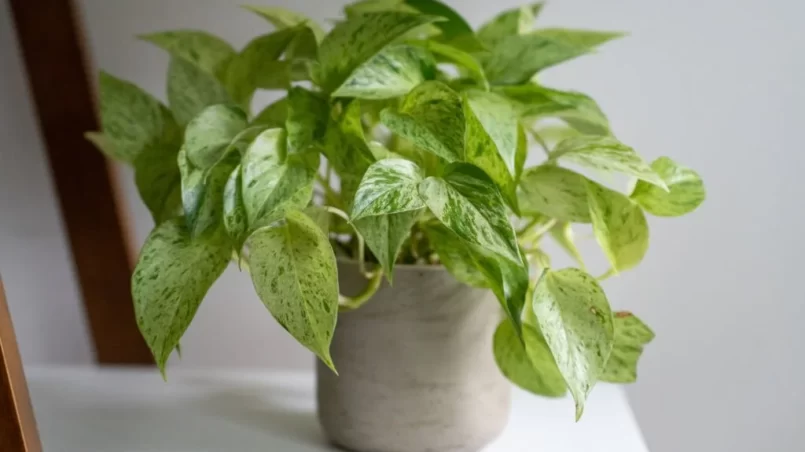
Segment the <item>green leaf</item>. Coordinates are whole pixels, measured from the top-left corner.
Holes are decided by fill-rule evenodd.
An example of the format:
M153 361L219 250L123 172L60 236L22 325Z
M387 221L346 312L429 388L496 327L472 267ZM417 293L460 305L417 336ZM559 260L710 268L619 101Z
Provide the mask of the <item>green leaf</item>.
M243 7L259 15L274 25L277 29L290 28L302 24L310 28L316 38L317 43L321 41L325 35L324 31L318 23L306 16L297 12L280 7L253 6L247 5Z
M532 31L535 19L544 5L544 1L528 5L524 5L517 8L510 9L502 12L486 23L478 30L477 36L487 47L492 48L496 47L505 37L515 35L522 35Z
M484 170L500 188L508 203L515 212L519 212L516 194L517 184L522 168L524 156L518 156L518 151L526 149L520 147L518 141L518 114L505 98L493 93L478 91L469 91L464 95L463 102L464 116L466 120L465 143L465 160Z
M347 208L351 205L354 195L365 172L375 160L365 140L361 120L361 104L357 101L342 103L343 110L340 116L336 118L330 118L324 140L323 152L339 177L341 186L341 197Z
M590 223L591 221L587 196L587 190L584 176L555 165L544 164L525 170L521 178L520 185L519 199L521 212L525 214L543 214L559 220L580 223Z
M224 86L216 77L190 62L181 58L173 57L170 62L168 71L167 90L168 102L177 122L181 125L185 125L205 108L212 105L234 103Z
M100 151L108 157L114 159L112 160L126 161L126 157L117 153L117 150L109 137L100 132L95 132L89 131L84 133L84 138L90 142Z
M303 159L287 154L286 135L282 129L269 129L257 136L245 153L242 160L242 194L247 221L251 230L284 215L287 211L304 207L308 204L312 196L313 182L315 175L315 169L309 167Z
M288 117L286 121L286 127L288 138L288 153L293 154L303 153L312 145L321 141L324 136L330 111L327 101L318 94L300 87L295 87L288 91Z
M522 261L513 229L508 219L502 196L492 180L480 169L472 165L464 163L455 163L447 168L443 177L428 177L419 186L420 195L431 212L446 226L464 240L505 258L519 265Z
M166 118L159 102L154 98L133 84L113 76L105 72L101 72L99 78L100 112L100 118L103 130L103 139L98 135L88 135L88 138L110 157L117 160L133 163L139 154L148 146L160 138L166 125Z
M572 45L591 49L612 40L625 36L627 34L620 32L615 32L584 30L567 29L557 28L547 28L535 31L534 34L563 42Z
M221 224L223 211L223 194L226 182L233 169L237 164L237 155L223 160L211 168L203 169L195 166L187 157L186 151L183 147L179 152L177 157L181 178L182 203L188 228L193 237L218 228Z
M231 45L220 38L203 31L189 30L176 30L142 35L138 37L163 49L172 56L190 63L208 73L216 76L220 75L236 52Z
M433 25L441 31L440 39L456 47L466 51L480 51L485 49L484 45L476 37L472 28L460 14L447 5L439 1L433 0L404 0L405 4L414 8L423 14L444 18Z
M590 52L591 48L531 33L533 34L505 36L489 53L481 54L481 62L485 70L490 83L497 85L518 85L529 81L535 74L544 69Z
M351 211L351 217L353 221L365 217L384 215L417 210L424 208L424 204L418 193L418 186L423 178L422 170L414 163L403 159L385 159L372 164L364 175L355 196Z
M202 300L211 286L227 266L232 251L220 233L193 238L180 217L159 224L150 234L143 247L132 277L132 297L138 326L164 376L166 362L193 318Z
M562 397L566 392L566 387L564 379L558 368L545 340L535 328L529 325L523 325L522 339L518 334L512 322L506 318L497 328L493 340L493 350L496 362L504 376L519 387L535 394L550 397Z
M185 131L184 146L187 158L197 167L204 169L212 167L224 156L224 152L235 138L247 125L247 118L244 112L237 107L225 105L214 105L204 109L201 113L189 122Z
M703 202L706 196L704 185L698 174L691 169L676 163L668 157L661 157L651 163L651 169L663 179L669 191L665 191L653 185L639 180L631 195L632 199L636 201L645 211L653 215L667 217L680 216L693 211Z
M393 267L402 245L411 233L411 228L423 209L418 209L384 215L366 216L353 221L354 225L365 240L366 244L373 253L382 266L389 282L393 282Z
M576 261L583 270L586 268L581 254L575 244L574 235L571 224L568 222L558 222L549 232L551 236L557 243L561 247Z
M533 313L537 324L576 403L576 419L581 418L586 398L590 391L602 374L613 347L614 331L612 314L607 298L595 278L578 269L568 268L557 271L545 270L533 291L532 300Z
M436 81L427 81L417 86L406 96L398 110L385 109L381 113L381 122L393 132L412 142L415 146L432 153L450 162L463 159L465 122L461 97L446 85Z
M271 128L279 128L284 127L288 116L288 102L286 97L283 97L267 106L254 117L251 123L252 126L262 125Z
M632 176L667 190L665 182L633 149L612 137L602 136L579 136L566 139L556 145L550 157L551 161L555 161L561 158L566 161L570 161L589 168L606 171L616 172Z
M598 242L611 264L615 272L624 271L636 266L643 258L648 248L649 240L649 232L647 222L644 214L640 207L625 196L591 181L587 181L588 200L594 233Z
M546 117L556 117L583 133L595 135L610 135L610 128L608 120L595 101L587 95L577 92L557 90L533 84L515 86L508 86L500 88L500 92L516 104L521 116L534 119Z
M135 177L135 182L141 198L150 211L156 225L175 216L181 212L182 201L181 176L177 162L179 146L175 144L167 144L159 142L148 146L139 154L134 163Z
M432 22L437 18L420 14L386 11L362 14L354 18L337 24L323 40L319 48L319 60L314 79L326 92L332 92L342 85L356 69L371 58L396 39L415 27Z
M472 246L465 243L454 233L440 224L429 224L425 230L431 247L438 255L441 264L459 281L472 287L485 288L489 287L486 277L479 267L479 255L473 252Z
M407 45L391 45L372 57L354 70L344 82L330 96L335 97L353 97L365 99L384 99L398 97L406 94L425 79L423 71L423 67L429 56L420 48Z
M258 230L249 238L251 276L258 295L278 322L298 341L317 355L328 367L335 370L329 350L336 323L339 294L335 256L327 237L315 222L301 212L289 211L281 222Z
M241 166L237 165L231 173L225 185L223 197L223 221L225 229L233 244L236 252L239 256L248 235L248 225L242 189L242 173Z
M469 74L480 86L483 90L488 90L489 86L486 76L480 63L475 56L461 50L452 46L434 41L415 41L413 44L420 46L441 57L467 70Z
M614 312L614 344L613 349L600 380L615 383L634 383L637 379L637 363L643 351L643 346L652 341L655 335L648 326L630 312Z

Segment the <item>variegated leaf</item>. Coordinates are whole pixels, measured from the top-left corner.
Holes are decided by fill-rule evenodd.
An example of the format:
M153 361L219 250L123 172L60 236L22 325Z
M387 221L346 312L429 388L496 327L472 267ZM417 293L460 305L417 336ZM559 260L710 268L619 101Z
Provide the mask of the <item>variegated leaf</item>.
M648 326L630 312L623 311L614 313L614 346L603 373L600 377L601 381L616 383L634 383L637 379L637 364L645 345L652 341L655 335Z
M464 240L505 258L519 265L522 261L514 232L508 218L502 196L492 180L480 168L464 163L455 163L447 168L443 177L428 177L419 186L420 195L429 209L442 223Z
M497 328L493 340L493 351L496 362L503 375L514 384L534 394L550 397L560 397L566 394L567 388L564 380L549 349L545 340L533 326L526 324L522 325L522 335L518 335L513 323L506 318Z
M144 244L132 277L132 297L138 326L164 376L166 362L192 320L202 300L214 282L226 268L232 251L221 231L196 237L192 237L182 218L175 218L159 224L151 233Z
M485 50L484 45L479 41L471 27L464 18L449 6L437 0L404 0L405 4L424 14L442 18L443 20L435 22L433 25L441 31L438 39L463 50L472 52Z
M321 26L313 20L306 16L297 12L280 7L255 6L247 5L243 7L259 15L274 25L277 29L290 28L302 24L311 29L318 42L322 40L325 34Z
M249 256L252 280L258 295L274 317L294 338L317 355L328 367L335 370L329 350L336 323L339 294L335 256L327 237L313 220L299 211L289 211L280 222L258 230L251 235L248 242L250 252Z
M613 137L603 136L580 136L566 139L559 143L554 149L550 157L552 161L563 159L593 169L620 173L632 176L666 190L666 185L662 178L630 147L622 143Z
M185 130L184 147L187 157L196 167L204 169L211 167L221 159L228 146L247 125L247 118L245 113L237 107L226 105L215 105L206 108L197 116L190 121Z
M232 171L225 185L223 197L223 223L227 233L232 241L235 251L240 255L244 243L248 235L248 225L242 189L242 175L241 166L237 165Z
M136 185L141 198L150 211L155 224L157 225L168 219L180 214L182 210L182 197L181 176L177 162L179 145L175 143L165 143L157 142L146 147L137 157L134 163Z
M258 113L251 121L251 125L256 126L261 125L270 128L279 128L284 127L288 116L288 102L286 97L283 98L271 103Z
M384 99L398 97L406 94L425 79L423 68L430 56L420 48L407 45L393 45L387 47L356 68L341 85L330 96L335 97L353 97L365 99Z
M205 71L198 66L182 58L172 57L168 69L167 92L168 102L177 122L183 126L196 116L205 108L212 105L234 103L224 86L215 76Z
M668 157L661 157L650 164L653 171L660 176L667 186L668 191L663 190L654 185L639 181L631 195L632 199L636 201L646 212L658 216L670 217L683 215L693 211L704 201L706 195L703 183L698 174L691 169L676 163Z
M544 164L525 170L521 178L519 197L520 209L523 214L543 214L559 220L580 223L587 223L591 222L587 197L587 190L584 176L569 170L551 164Z
M439 262L459 281L472 287L485 288L489 287L486 277L479 267L478 261L480 256L473 252L472 247L463 241L454 233L441 224L429 224L425 231L427 235L430 245L439 257Z
M414 163L403 159L385 159L372 164L364 175L356 193L351 211L351 220L355 220L365 217L391 214L422 209L425 206L418 193L418 186L423 178L422 170Z
M186 61L214 76L221 76L223 71L231 59L235 55L235 51L231 45L220 38L203 31L191 30L177 30L147 34L138 37L153 44L168 52L172 56Z
M578 269L567 268L557 271L545 270L534 289L532 297L534 320L539 327L562 375L576 403L576 420L581 417L587 396L604 371L605 366L613 347L614 336L613 317L607 298L595 278Z
M389 282L393 282L393 274L394 264L401 247L410 234L412 226L423 209L410 210L384 215L366 216L353 221L354 225L365 240L366 244L380 263Z
M461 97L446 85L440 82L428 81L419 85L408 94L398 110L385 109L381 113L381 122L393 132L412 142L415 146L432 153L450 162L463 159L465 123Z
M330 118L324 140L323 152L339 177L341 185L341 197L347 208L351 206L352 200L364 173L375 160L364 138L361 120L361 105L357 100L343 104L342 114L337 118Z
M610 135L610 129L608 120L595 101L587 95L577 92L557 90L534 84L527 84L523 85L502 87L498 91L515 103L522 117L534 118L553 117L561 119L580 132L595 135Z
M482 89L488 90L489 85L482 67L477 58L471 54L452 46L435 41L430 40L426 41L416 41L412 43L418 45L426 49L445 60L452 63L468 71L469 75L473 78Z
M643 258L648 248L649 240L649 230L645 216L641 208L627 197L619 193L588 180L587 184L588 200L594 233L598 242L611 264L615 272L624 271L636 266Z
M538 2L530 5L524 5L517 8L510 9L502 12L480 27L477 34L478 38L489 48L493 48L497 46L504 37L515 35L520 35L532 32L535 19L544 5L544 2Z
M337 24L323 40L319 48L319 58L317 68L314 74L314 80L327 92L332 92L342 85L355 70L403 34L414 28L435 21L435 17L425 15L388 11L362 14L354 18Z
M288 116L286 122L286 128L288 140L288 154L299 154L307 151L309 147L315 143L321 142L325 134L330 111L327 100L319 94L300 87L295 87L288 91L287 101L288 105Z
M534 34L577 46L591 49L610 41L627 35L621 32L614 32L572 29L554 28L547 28L535 31Z
M181 178L182 205L189 230L194 237L219 228L221 224L223 211L223 194L227 179L236 165L239 156L234 155L221 161L211 168L205 169L197 167L187 158L186 151L182 147L177 157Z
M529 81L535 74L544 69L582 55L592 50L587 47L538 35L539 34L512 35L502 38L496 46L489 52L481 56L481 61L490 83L497 85L518 85Z
M298 156L292 156L287 153L286 134L282 129L269 129L260 134L252 143L246 151L241 162L242 170L242 180L241 189L247 221L250 229L254 229L284 215L289 210L302 208L308 204L312 196L313 182L316 171Z

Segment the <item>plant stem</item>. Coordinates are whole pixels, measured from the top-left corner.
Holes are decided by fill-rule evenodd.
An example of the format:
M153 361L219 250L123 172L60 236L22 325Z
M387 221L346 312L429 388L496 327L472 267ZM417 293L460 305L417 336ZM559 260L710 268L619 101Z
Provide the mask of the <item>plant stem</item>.
M368 301L378 290L382 282L382 278L383 274L382 270L378 270L371 277L367 285L361 293L354 297L349 297L339 294L339 311L342 312L350 311L358 308Z
M349 217L343 210L330 206L324 206L322 207L330 213L340 217L352 226L358 241L358 256L359 270L365 277L370 279L375 277L377 273L383 273L379 270L372 272L366 271L365 264L365 242L362 236L350 221Z

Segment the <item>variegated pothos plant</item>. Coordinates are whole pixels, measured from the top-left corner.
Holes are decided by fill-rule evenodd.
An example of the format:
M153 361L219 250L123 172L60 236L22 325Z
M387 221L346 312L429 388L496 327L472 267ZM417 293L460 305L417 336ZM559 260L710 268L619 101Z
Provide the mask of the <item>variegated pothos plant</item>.
M621 34L580 30L532 27L542 3L505 11L475 31L451 8L435 0L371 0L352 4L329 32L302 15L278 8L248 7L272 23L275 31L255 38L239 51L223 40L202 31L159 32L140 37L170 53L166 106L129 82L100 73L101 131L86 134L107 156L133 165L137 186L157 225L144 244L132 281L137 322L162 371L209 288L233 260L249 272L261 301L290 334L335 369L328 350L339 311L359 308L379 286L384 273L391 283L395 264L443 264L460 282L494 291L506 315L494 336L494 354L501 371L514 383L538 395L559 396L570 390L580 417L587 395L597 381L634 382L638 357L654 333L630 312L613 312L596 278L586 273L573 239L571 223L589 223L610 264L609 276L640 263L649 245L645 212L658 216L678 216L694 210L706 196L698 174L664 156L649 164L614 136L604 114L588 95L541 86L536 77L541 70L589 52ZM338 294L336 255L358 259L369 282L367 292L351 299ZM618 192L566 166L622 174L638 180L629 194ZM540 243L551 236L578 261L580 268L553 269ZM286 95L254 115L250 109L256 90L283 90ZM547 154L541 165L524 168L530 144Z

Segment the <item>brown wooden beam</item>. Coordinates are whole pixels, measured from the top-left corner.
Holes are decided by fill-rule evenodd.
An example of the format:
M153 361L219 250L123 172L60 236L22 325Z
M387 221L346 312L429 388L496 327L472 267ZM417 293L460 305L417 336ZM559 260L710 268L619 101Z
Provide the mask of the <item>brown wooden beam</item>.
M98 361L107 364L144 364L154 362L137 329L130 292L131 259L124 227L116 203L110 170L104 157L83 138L83 132L98 129L92 84L86 70L86 62L76 7L71 0L9 0L34 102L72 253Z
M31 405L24 373L9 312L5 298L2 281L0 279L0 451L9 452L41 452L41 444L37 431L33 410Z

